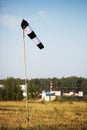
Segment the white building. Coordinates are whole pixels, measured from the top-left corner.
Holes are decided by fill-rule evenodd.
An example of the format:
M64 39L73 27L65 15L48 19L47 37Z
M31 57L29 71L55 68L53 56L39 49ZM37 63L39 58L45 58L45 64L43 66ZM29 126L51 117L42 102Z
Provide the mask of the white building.
M74 96L83 97L83 91L79 91L78 93L72 92L67 93L63 93L63 96Z
M83 97L83 91L79 91L78 94L79 97Z
M47 92L43 91L42 94L42 100L49 101L55 100L57 98L55 97L61 96L61 91L55 91Z
M1 83L0 86L0 88L3 88L4 87Z
M20 85L21 89L23 92L23 96L26 97L26 85L22 84L24 85Z

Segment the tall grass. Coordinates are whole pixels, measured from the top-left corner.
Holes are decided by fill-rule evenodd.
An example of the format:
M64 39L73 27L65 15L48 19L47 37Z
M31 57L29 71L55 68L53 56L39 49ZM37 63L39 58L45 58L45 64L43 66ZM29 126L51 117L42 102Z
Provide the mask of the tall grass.
M38 101L29 101L29 117L30 121L28 123L26 120L26 112L25 101L14 102L10 101L12 102L8 101L10 102L0 102L0 129L3 130L86 130L87 128L87 103L83 102L71 102L73 103L67 102L62 102L62 103L55 101L57 102L51 102L45 103Z

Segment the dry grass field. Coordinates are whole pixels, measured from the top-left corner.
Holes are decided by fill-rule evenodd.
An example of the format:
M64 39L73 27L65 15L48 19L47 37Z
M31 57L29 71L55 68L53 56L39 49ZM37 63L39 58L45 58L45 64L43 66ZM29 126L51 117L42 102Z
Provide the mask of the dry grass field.
M87 103L83 102L63 102L61 103L57 101L45 103L40 101L29 101L29 116L30 120L28 123L26 120L26 102L24 101L0 101L0 130L87 130Z

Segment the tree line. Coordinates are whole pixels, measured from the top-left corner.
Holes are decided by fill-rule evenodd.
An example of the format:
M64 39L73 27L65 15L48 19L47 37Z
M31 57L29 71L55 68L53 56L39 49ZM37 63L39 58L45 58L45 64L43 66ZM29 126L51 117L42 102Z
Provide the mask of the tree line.
M41 93L43 90L48 91L50 90L50 81L52 81L53 86L53 90L55 90L63 92L67 92L74 91L74 92L83 91L85 96L86 94L87 96L87 78L77 77L71 76L73 77L69 77L65 78L64 77L60 78L61 79L55 77L53 78L44 78L40 79L36 78L35 79L27 80L28 93L28 97L31 98L38 98ZM9 77L10 78L5 78L7 79L0 80L0 84L4 85L2 86L4 87L0 87L0 100L21 100L25 97L23 97L23 92L20 86L20 85L24 84L24 79Z

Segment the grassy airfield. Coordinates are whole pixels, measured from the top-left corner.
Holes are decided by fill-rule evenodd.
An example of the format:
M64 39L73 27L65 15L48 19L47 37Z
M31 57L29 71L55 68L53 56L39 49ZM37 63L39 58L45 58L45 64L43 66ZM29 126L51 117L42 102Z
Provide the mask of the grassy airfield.
M87 103L85 102L60 102L56 101L50 102L44 102L36 100L34 101L30 100L29 103L29 122L26 121L26 102L24 101L0 101L0 130L87 130Z

